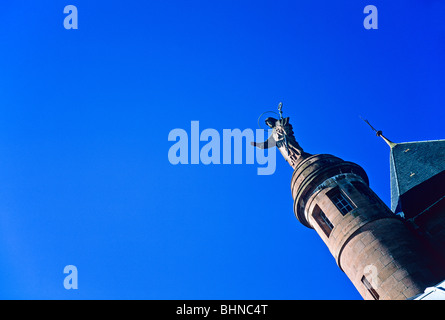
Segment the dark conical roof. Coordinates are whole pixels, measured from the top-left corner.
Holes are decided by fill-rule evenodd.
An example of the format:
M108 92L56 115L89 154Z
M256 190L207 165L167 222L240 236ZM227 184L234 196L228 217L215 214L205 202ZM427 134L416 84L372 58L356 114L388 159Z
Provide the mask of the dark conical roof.
M391 179L391 209L396 213L407 210L407 203L411 208L413 205L418 209L425 208L428 204L424 199L427 197L433 197L427 201L430 202L444 193L442 182L445 174L445 140L435 140L433 141L410 142L404 143L393 143L391 146L390 163ZM438 181L442 183L437 185ZM432 191L433 195L430 195Z

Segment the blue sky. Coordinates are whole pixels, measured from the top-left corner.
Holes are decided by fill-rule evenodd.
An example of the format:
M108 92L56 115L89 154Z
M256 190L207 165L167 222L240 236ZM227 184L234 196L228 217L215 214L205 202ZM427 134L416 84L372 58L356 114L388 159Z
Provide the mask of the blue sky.
M3 3L0 12L0 109L0 299L362 299L342 272L317 234L299 223L293 214L290 190L291 169L280 156L274 175L257 176L257 165L172 165L168 160L168 132L178 127L190 132L190 121L199 121L201 129L257 129L257 117L266 110L276 110L278 102L283 101L285 115L291 118L296 138L308 153L329 153L361 165L369 175L371 187L389 205L389 148L359 119L361 115L395 142L444 139L445 29L443 22L445 4L440 0L348 1L159 1L85 1L26 1ZM378 30L365 30L363 8L370 3L378 8ZM77 266L79 289L67 291L63 285L65 265ZM64 30L65 5L78 7L79 30Z

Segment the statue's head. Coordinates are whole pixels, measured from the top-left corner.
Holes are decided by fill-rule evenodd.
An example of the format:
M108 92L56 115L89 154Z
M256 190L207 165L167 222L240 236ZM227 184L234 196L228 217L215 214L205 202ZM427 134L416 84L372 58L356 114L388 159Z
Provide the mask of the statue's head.
M267 125L271 128L275 127L275 125L278 120L274 118L270 117L268 117L265 121L266 125Z

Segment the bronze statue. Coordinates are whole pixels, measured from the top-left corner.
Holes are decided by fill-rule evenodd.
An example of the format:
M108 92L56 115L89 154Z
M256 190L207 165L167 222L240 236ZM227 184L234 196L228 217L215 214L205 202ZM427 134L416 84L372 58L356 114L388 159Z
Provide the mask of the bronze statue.
M293 131L292 126L289 122L289 117L283 118L282 115L282 103L280 103L278 109L280 113L280 119L278 120L269 116L265 121L265 122L273 131L270 137L266 141L261 143L253 142L251 144L261 149L267 149L276 146L288 163L295 169L297 165L302 159L306 158L311 155L303 151L303 150L296 140Z

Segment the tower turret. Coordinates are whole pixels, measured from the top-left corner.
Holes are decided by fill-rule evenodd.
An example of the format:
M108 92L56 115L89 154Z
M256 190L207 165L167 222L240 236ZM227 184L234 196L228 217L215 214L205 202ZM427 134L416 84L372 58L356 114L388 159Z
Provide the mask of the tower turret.
M373 299L404 300L423 292L425 288L437 282L430 268L431 261L424 254L420 245L404 222L391 211L369 187L368 177L363 169L355 163L345 161L332 155L320 154L311 156L301 161L294 171L291 182L291 188L294 201L294 212L299 221L304 225L315 230L326 244L341 270L347 275L364 299Z
M370 188L366 172L358 165L328 154L310 154L304 151L296 141L288 118L281 117L281 104L279 105L280 119L266 122L273 130L273 135L264 143L252 144L262 148L277 146L284 157L294 170L291 181L291 189L294 202L294 212L297 218L303 225L316 231L327 246L341 270L347 275L364 299L405 300L423 293L425 289L443 280L433 272L434 259L403 218L393 213L385 204ZM393 148L397 145L377 132Z

